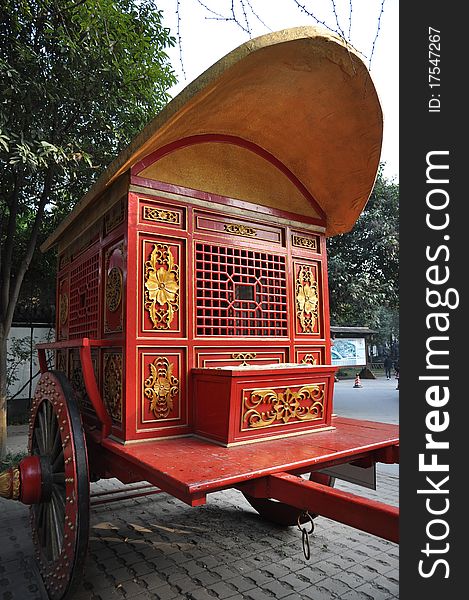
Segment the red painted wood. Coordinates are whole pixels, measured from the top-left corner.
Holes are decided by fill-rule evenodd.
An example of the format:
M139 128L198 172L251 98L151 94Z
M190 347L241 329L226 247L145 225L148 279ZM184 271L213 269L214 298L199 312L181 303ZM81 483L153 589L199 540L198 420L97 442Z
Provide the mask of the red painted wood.
M83 377L87 393L102 427L101 431L103 438L107 437L110 433L112 428L112 422L103 402L97 385L91 357L91 348L88 342L88 339L83 339L83 344L80 348L80 355Z
M195 433L226 445L245 441L292 434L301 431L322 428L330 426L332 401L332 388L336 367L304 366L278 369L265 367L252 369L244 367L217 369L193 369L195 425ZM256 390L270 390L282 395L281 411L286 420L277 419L272 425L264 427L254 427L250 425L249 420L244 418L246 411L253 406L249 399ZM305 386L315 386L323 392L322 401L322 410L316 419L308 421L296 417L294 400L288 393L298 391ZM269 412L272 408L265 409L262 404L255 408L258 414ZM310 408L312 401L308 399L299 401L300 405Z
M40 502L42 489L41 482L41 468L39 456L27 456L22 459L18 466L20 470L20 496L19 500L26 505L32 505Z
M307 510L329 518L396 543L399 543L399 508L392 506L340 490L315 482L296 477L287 473L278 473L267 477L267 486L266 497L278 500L296 507L300 510Z
M398 426L379 423L377 427L366 427L361 431L359 421L333 418L334 430L308 433L281 439L267 440L257 443L226 448L201 439L190 437L167 439L136 444L122 445L109 438L103 441L99 456L101 464L105 463L110 474L121 471L125 474L135 470L139 478L132 481L146 480L190 504L194 498L201 499L208 493L228 488L253 479L280 472L307 472L369 456L384 448L398 445Z
M193 198L210 202L221 205L220 207L214 206L214 210L219 210L223 211L223 207L233 207L242 209L248 211L248 215L251 213L257 214L261 220L264 215L282 218L295 221L301 225L302 223L326 227L326 222L323 218L308 217L303 215L299 215L271 207L258 205L250 202L224 196L213 193L186 187L181 185L172 184L142 177L138 175L131 175L130 184L147 188L156 192L160 191L175 194L189 201Z

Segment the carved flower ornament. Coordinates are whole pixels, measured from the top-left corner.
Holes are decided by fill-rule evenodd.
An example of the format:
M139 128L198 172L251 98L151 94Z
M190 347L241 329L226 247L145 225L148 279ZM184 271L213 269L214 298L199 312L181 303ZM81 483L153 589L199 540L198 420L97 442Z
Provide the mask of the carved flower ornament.
M301 312L308 314L314 313L316 309L318 301L317 291L308 284L303 285L305 286L299 287L297 295L297 299L299 308Z
M160 305L170 304L174 302L179 288L179 286L176 280L176 276L174 272L170 272L161 266L157 271L150 271L145 286L148 291L148 299L156 302Z

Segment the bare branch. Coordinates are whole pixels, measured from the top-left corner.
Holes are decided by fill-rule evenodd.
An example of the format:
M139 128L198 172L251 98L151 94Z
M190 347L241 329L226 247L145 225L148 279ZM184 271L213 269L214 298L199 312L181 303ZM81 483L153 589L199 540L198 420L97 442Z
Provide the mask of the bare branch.
M376 44L379 34L381 26L381 18L383 14L384 10L384 8L385 0L382 0L381 5L380 11L378 19L377 28L376 34L373 42L372 47L371 53L369 59L369 63L368 67L371 71L371 64Z
M8 302L3 320L4 331L8 332L11 326L13 319L14 312L24 277L31 262L37 242L38 235L46 204L49 198L52 186L55 169L55 165L50 165L46 171L43 189L40 197L36 215L31 231L27 248L24 257L20 264L9 295Z

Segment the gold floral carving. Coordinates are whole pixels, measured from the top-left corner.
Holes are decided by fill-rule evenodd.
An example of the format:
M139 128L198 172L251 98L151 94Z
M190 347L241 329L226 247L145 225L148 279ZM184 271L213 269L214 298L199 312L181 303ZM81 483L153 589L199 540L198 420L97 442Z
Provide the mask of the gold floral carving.
M69 310L69 304L68 295L64 293L61 293L59 299L59 321L61 326L63 326L67 323Z
M145 300L144 304L145 308L149 313L151 320L155 329L169 329L174 318L175 312L179 310L179 267L174 263L174 259L171 251L168 245L160 244L155 244L149 260L145 262Z
M324 405L324 388L317 385L305 385L297 391L292 391L289 387L284 391L275 391L271 389L257 390L252 391L249 397L245 397L243 401L243 423L250 428L260 428L282 423L286 424L290 421L296 422L317 420L323 417Z
M307 354L305 354L301 362L304 364L309 364L316 365L317 363L317 361L313 354L309 353Z
M257 357L257 353L251 352L252 353L243 352L238 352L232 354L232 359L237 360L242 360L242 362L240 366L248 366L247 360L251 360Z
M118 308L121 302L122 297L123 279L123 275L121 270L118 266L113 266L107 275L106 284L106 289L105 293L106 297L106 303L107 307L110 312L115 312Z
M318 306L319 302L318 289L318 284L314 277L314 272L312 267L308 265L301 265L297 276L296 285L296 297L297 317L300 323L301 329L303 333L314 333L316 322L318 318Z
M304 248L312 250L317 250L317 241L313 238L309 238L297 235L292 235L292 245L296 247Z
M18 467L11 467L0 474L0 497L8 499L18 500L20 496L20 471Z
M160 209L153 207L148 206L144 206L144 210L143 215L144 220L167 223L176 224L180 224L180 214L175 211Z
M253 237L257 236L257 231L253 228L238 224L224 224L224 230L229 233L235 235L246 237Z
M174 365L165 357L156 357L153 363L149 363L150 375L144 382L144 394L150 401L150 409L154 414L157 419L163 419L169 416L173 408L173 401L179 394L179 380L173 374Z
M122 356L118 353L104 353L104 386L103 390L104 402L112 418L121 423L122 415Z

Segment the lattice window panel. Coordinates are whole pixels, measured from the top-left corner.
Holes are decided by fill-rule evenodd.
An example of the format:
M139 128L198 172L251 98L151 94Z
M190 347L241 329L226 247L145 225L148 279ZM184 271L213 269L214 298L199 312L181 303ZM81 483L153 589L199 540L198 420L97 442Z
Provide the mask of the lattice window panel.
M225 248L199 243L196 247L196 328L198 336L284 336L288 335L287 324L286 257L240 248Z
M89 337L94 338L98 338L98 306L99 272L99 253L82 262L71 270L70 279L70 309L69 338Z

